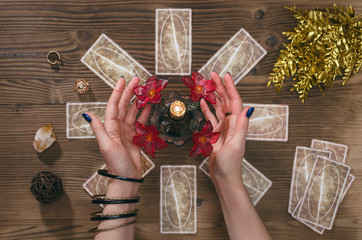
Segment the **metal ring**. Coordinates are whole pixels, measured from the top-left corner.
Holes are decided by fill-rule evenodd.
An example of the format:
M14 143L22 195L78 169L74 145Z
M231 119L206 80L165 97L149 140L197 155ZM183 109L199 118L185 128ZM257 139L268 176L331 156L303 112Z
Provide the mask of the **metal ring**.
M48 62L53 65L55 65L61 62L61 58L60 54L56 51L52 50L53 51L48 52L47 57Z

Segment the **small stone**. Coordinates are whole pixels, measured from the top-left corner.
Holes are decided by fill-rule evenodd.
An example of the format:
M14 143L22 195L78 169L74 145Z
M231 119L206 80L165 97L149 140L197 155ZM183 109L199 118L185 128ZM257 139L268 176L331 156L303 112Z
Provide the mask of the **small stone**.
M33 144L34 149L39 153L41 153L51 146L56 140L56 138L55 134L52 129L52 125L50 124L48 124L38 129L38 131L36 132Z

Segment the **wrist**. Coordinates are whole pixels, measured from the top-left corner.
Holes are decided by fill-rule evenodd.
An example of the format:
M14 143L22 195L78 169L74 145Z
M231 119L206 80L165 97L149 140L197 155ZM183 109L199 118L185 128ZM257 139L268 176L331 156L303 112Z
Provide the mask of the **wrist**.
M244 184L242 180L242 179L241 175L240 178L236 177L232 178L233 177L226 177L228 178L215 176L212 179L214 185L218 193L222 193L223 194L232 192L236 190L240 190L244 192L248 192L247 191Z
M135 197L137 194L140 184L138 183L124 181L116 179L108 179L108 183L106 196L111 198L112 197Z

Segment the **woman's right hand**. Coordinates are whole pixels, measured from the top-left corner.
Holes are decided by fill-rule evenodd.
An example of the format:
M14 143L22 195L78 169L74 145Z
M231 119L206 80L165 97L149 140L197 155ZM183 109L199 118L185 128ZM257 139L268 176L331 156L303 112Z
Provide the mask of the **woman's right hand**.
M224 83L216 72L211 72L211 78L216 84L216 91L220 98L216 98L216 104L213 105L215 109L216 116L212 113L204 99L201 100L200 105L206 120L210 120L214 128L214 132L221 132L219 139L213 146L213 150L209 159L209 166L210 176L213 182L223 180L240 182L242 178L241 173L241 165L245 150L245 145L249 119L254 109L252 108L243 108L242 100L241 99L230 74L228 72L224 77Z

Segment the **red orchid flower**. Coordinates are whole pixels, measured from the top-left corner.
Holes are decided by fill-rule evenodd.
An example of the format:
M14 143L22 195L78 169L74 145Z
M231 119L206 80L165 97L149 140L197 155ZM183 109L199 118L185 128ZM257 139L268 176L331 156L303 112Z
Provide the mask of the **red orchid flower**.
M193 102L199 101L202 98L206 99L210 103L214 104L216 103L216 99L214 93L213 93L216 89L216 83L211 80L205 80L203 76L198 72L193 72L192 77L193 78L187 77L183 77L182 79L184 83L187 87L191 89L190 97Z
M140 85L134 88L134 92L135 94L138 98L136 101L136 107L139 109L143 107L149 102L155 104L157 104L161 102L161 93L160 95L161 90L165 88L168 84L168 80L158 79L154 76L150 76L147 80L144 86Z
M144 147L144 151L148 154L154 157L155 149L162 149L166 147L168 147L167 146L166 142L159 137L159 132L155 126L153 125L149 125L146 127L142 124L137 121L135 123L135 129L138 135L134 136L133 139L133 144L141 148Z
M192 137L192 142L193 140L194 146L190 153L190 157L192 157L198 155L202 153L204 157L210 156L211 153L213 149L212 144L216 143L221 133L219 132L213 132L213 127L210 121L207 121L204 126L201 132L195 132Z

